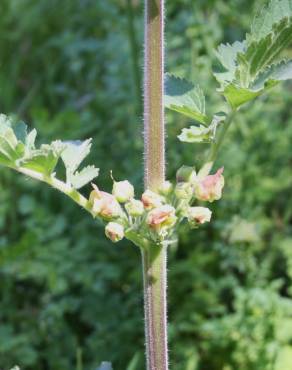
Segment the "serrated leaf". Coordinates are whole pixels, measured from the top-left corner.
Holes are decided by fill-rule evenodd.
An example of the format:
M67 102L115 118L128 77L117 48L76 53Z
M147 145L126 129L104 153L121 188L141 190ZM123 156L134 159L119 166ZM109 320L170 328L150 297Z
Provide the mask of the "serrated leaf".
M216 79L223 85L230 83L234 80L237 67L237 57L239 53L244 51L245 47L245 43L237 41L231 45L229 44L221 44L218 48L216 55L221 64L221 69L214 73Z
M212 121L210 125L206 127L202 125L196 126L192 126L189 128L184 128L181 133L178 137L180 141L190 143L208 143L212 142L215 138L218 125L225 119L225 115L219 115L219 114L214 116Z
M7 116L3 114L0 114L0 133L1 135L4 130L5 132L7 128L11 128L12 127L12 123L10 118Z
M57 141L58 142L54 142L50 145L45 144L40 147L40 149L36 149L30 152L30 154L19 160L18 165L22 167L30 169L41 173L47 176L52 174L56 166L62 150L61 142Z
M79 172L77 170L82 162L90 152L91 144L91 139L83 141L76 141L64 142L65 148L61 153L61 157L65 165L66 171L66 182L72 186L77 189L85 185L96 177L98 176L98 170L93 166L86 167L86 168Z
M259 90L264 88L267 87L267 84L271 85L272 83L277 84L277 82L292 79L292 60L288 61L282 61L277 64L274 64L267 69L258 76L253 85L253 89L255 90Z
M69 180L72 186L76 189L78 189L82 187L90 182L95 178L97 177L99 173L99 169L98 169L93 166L88 166L84 168L79 172L77 170L75 173L70 175Z
M259 39L263 38L269 34L273 30L273 25L279 22L284 18L292 15L292 4L291 0L275 0L277 1L272 1L261 9L255 17L251 27L251 36L255 39Z
M0 163L7 165L13 165L16 160L24 153L24 145L18 141L11 126L12 121L2 115L0 117Z
M78 140L79 141L70 141L64 142L62 143L66 146L61 155L62 159L68 172L73 173L77 170L81 163L86 157L90 152L91 146L91 139L87 139L89 140L82 141Z
M256 76L260 73L268 66L274 62L281 52L283 50L289 45L292 40L292 19L285 16L279 23L275 24L270 33L264 38L255 40L251 37L249 37L249 42L247 42L247 46L244 52L238 54L238 78L242 81L246 80L248 84L253 81Z
M222 66L222 70L214 74L221 86L220 90L234 109L262 94L278 82L291 78L290 64L282 62L277 67L273 67L273 63L278 60L280 54L292 41L292 0L272 0L255 18L251 28L251 32L246 36L246 40L240 43L237 42L232 45L221 45L218 50L218 58Z
M205 113L205 97L202 91L199 86L196 86L190 82L184 79L171 75L166 75L165 80L165 107L185 115L204 124L206 124L210 121Z
M50 144L44 144L36 149L35 142L37 134L36 129L27 134L27 127L23 122L18 123L0 113L0 164L6 166L34 179L44 182L64 193L89 212L92 213L91 209L88 205L88 200L76 190L93 180L98 174L98 170L93 166L89 166L78 172L76 170L82 161L89 152L91 144L91 139L84 142L65 144L59 140L55 141ZM64 156L64 160L67 176L71 177L70 182L65 182L56 177L54 171L61 155L66 148L68 153Z
M67 178L67 183L76 189L80 188L98 176L98 169L93 166L89 166L77 172L77 168L88 154L91 146L91 139L85 141L69 142L64 143L58 140L48 144L44 144L37 148L35 146L35 141L37 134L36 129L27 134L27 126L23 123L14 123L11 119L4 115L0 115L0 164L8 166L18 170L25 169L29 169L39 174L36 178L49 178L53 173L61 155L65 165Z
M37 132L34 128L26 137L25 142L26 148L29 150L33 150L35 147L35 142L37 134Z

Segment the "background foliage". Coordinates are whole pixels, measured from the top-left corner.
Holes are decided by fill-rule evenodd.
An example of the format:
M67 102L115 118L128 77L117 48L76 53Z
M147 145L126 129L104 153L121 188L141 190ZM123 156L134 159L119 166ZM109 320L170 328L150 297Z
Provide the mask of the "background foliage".
M292 370L292 171L292 104L291 83L274 89L269 96L245 107L235 121L217 164L224 165L227 184L224 199L213 207L215 223L196 232L181 232L179 245L170 250L169 273L170 359L174 370ZM83 211L53 190L1 168L0 177L0 367L7 369L17 364L26 370L38 369L43 370L96 369L101 361L112 361L115 369L139 370L144 368L143 330L140 261L138 250L124 243L114 246L104 239L102 229ZM91 161L102 168L98 183L109 190L109 172L112 168L116 178L128 178L142 190L141 98L137 93L141 91L142 23L142 7L139 1L48 0L2 0L0 4L0 112L14 113L38 129L41 140L62 139L84 139L92 136L94 140ZM173 0L168 2L167 46L168 70L198 82L207 94L207 107L220 110L222 99L213 92L217 84L210 73L214 60L214 50L221 41L230 42L242 38L249 25L254 9L261 5L262 1L212 1ZM190 121L175 113L168 113L168 173L170 178L181 164L192 164L195 156L197 163L206 144L191 145L179 143L176 136Z

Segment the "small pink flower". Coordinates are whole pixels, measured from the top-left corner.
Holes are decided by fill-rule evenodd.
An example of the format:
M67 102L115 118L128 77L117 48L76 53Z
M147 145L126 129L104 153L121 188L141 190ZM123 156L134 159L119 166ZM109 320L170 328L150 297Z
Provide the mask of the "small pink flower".
M207 222L210 222L212 214L212 213L208 208L204 207L191 207L188 209L187 216L188 214L188 219L191 225L195 226L199 224L203 224Z
M105 229L105 233L108 238L113 242L117 242L123 239L124 237L124 230L123 226L115 222L110 222L106 225Z
M102 217L106 219L111 219L117 217L121 215L122 210L118 202L115 197L111 194L106 192L100 191L96 185L92 184L92 185L94 189L91 193L90 196L90 200L93 204L93 212Z
M146 221L149 226L155 229L157 229L161 227L172 227L176 220L175 211L174 207L173 207L169 205L164 205L159 207L155 208L149 212L148 216Z
M221 198L224 185L224 178L222 174L224 170L223 166L213 175L209 175L201 179L199 178L195 184L195 195L198 200L207 201L212 202Z

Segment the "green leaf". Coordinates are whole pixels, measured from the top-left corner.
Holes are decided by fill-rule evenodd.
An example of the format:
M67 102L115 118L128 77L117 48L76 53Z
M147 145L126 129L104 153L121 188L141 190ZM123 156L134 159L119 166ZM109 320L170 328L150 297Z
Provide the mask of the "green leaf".
M26 148L29 150L31 150L35 148L35 142L37 134L37 131L34 129L26 136L25 141Z
M91 139L83 141L75 141L65 142L65 148L62 152L61 157L65 165L66 169L67 182L77 189L85 185L96 177L98 176L98 169L93 166L87 167L80 172L77 171L77 170L82 162L90 152L91 146Z
M78 189L82 187L93 180L93 179L97 177L99 173L99 169L98 169L93 166L88 166L84 168L79 172L77 171L73 174L71 174L69 179L72 186L76 189Z
M18 140L12 128L12 120L5 116L6 115L1 114L0 117L0 163L6 165L14 165L15 161L24 153L24 145L20 142Z
M185 115L204 124L208 124L209 120L205 113L205 97L202 91L199 86L195 86L190 82L184 79L171 75L167 74L165 80L165 107Z
M90 152L91 146L91 139L87 139L89 140L82 141L78 140L74 141L70 141L64 142L65 146L65 148L63 152L62 153L61 157L67 169L72 173L76 171L82 162Z
M292 79L292 60L288 61L284 60L276 64L273 64L258 76L253 85L253 89L256 90L260 90L271 85L274 85L281 81Z
M234 109L251 100L261 95L261 92L256 92L246 88L240 88L233 84L230 84L225 87L224 92L223 90L224 95L233 109Z
M276 24L286 17L292 16L292 5L291 0L276 0L272 1L261 9L255 17L251 27L251 35L256 39L261 39L265 37L272 31L274 24Z
M261 95L280 81L291 79L291 61L287 62L277 62L281 53L292 41L292 0L273 0L257 14L251 27L251 31L243 42L237 42L231 45L221 45L218 50L217 56L222 68L214 74L220 85L220 90L233 108L237 108L243 104Z
M36 178L47 179L53 174L61 155L65 165L67 177L67 183L76 189L80 188L98 176L98 170L93 166L89 166L78 172L77 170L84 158L89 154L91 145L91 139L85 141L69 142L64 143L58 140L48 144L43 144L38 148L34 147L37 134L36 129L27 134L27 126L22 122L16 122L1 113L0 118L0 164L10 167L20 171L29 169L38 174Z
M214 72L215 77L221 85L224 85L232 82L235 78L235 74L237 67L237 57L240 52L244 51L245 43L237 41L231 45L229 44L221 44L218 48L216 55L220 63L218 72Z
M211 123L208 127L206 127L202 125L196 126L192 126L189 128L184 128L181 133L178 137L180 141L190 143L208 143L212 142L215 138L218 125L225 119L225 115L221 115L217 114L218 115L215 115Z
M23 158L19 160L18 164L22 167L30 169L41 173L47 176L52 174L57 164L59 158L64 147L60 141L56 141L51 143L51 145L44 144L38 149L30 150L29 154Z

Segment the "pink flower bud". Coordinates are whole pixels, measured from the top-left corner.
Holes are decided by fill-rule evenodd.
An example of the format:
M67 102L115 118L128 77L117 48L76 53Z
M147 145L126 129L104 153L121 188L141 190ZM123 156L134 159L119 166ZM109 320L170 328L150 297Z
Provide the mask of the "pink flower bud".
M105 233L108 238L113 242L117 242L124 238L124 230L123 226L115 222L110 222L106 225L105 229Z
M114 180L113 188L112 192L113 194L119 202L123 203L126 202L134 197L134 188L132 184L127 180L122 181L116 182Z
M214 175L209 175L203 178L197 178L197 180L195 184L195 195L198 200L207 201L212 202L221 198L224 185L224 178L222 174L224 169L222 166Z
M150 227L155 229L159 229L162 227L171 228L169 227L173 226L176 221L175 211L174 207L173 207L169 205L165 205L155 208L149 212L146 222Z
M164 198L158 194L150 190L146 190L142 195L142 197L141 199L145 208L146 209L148 210L153 208L161 206L163 204Z
M94 189L91 193L90 196L90 200L93 204L93 212L102 217L106 219L110 219L115 218L121 215L122 211L122 210L118 202L115 197L111 194L99 190L96 185L92 184L92 185Z
M212 213L208 208L204 207L190 207L187 212L188 219L191 225L195 226L199 224L203 224L207 222L210 222Z

